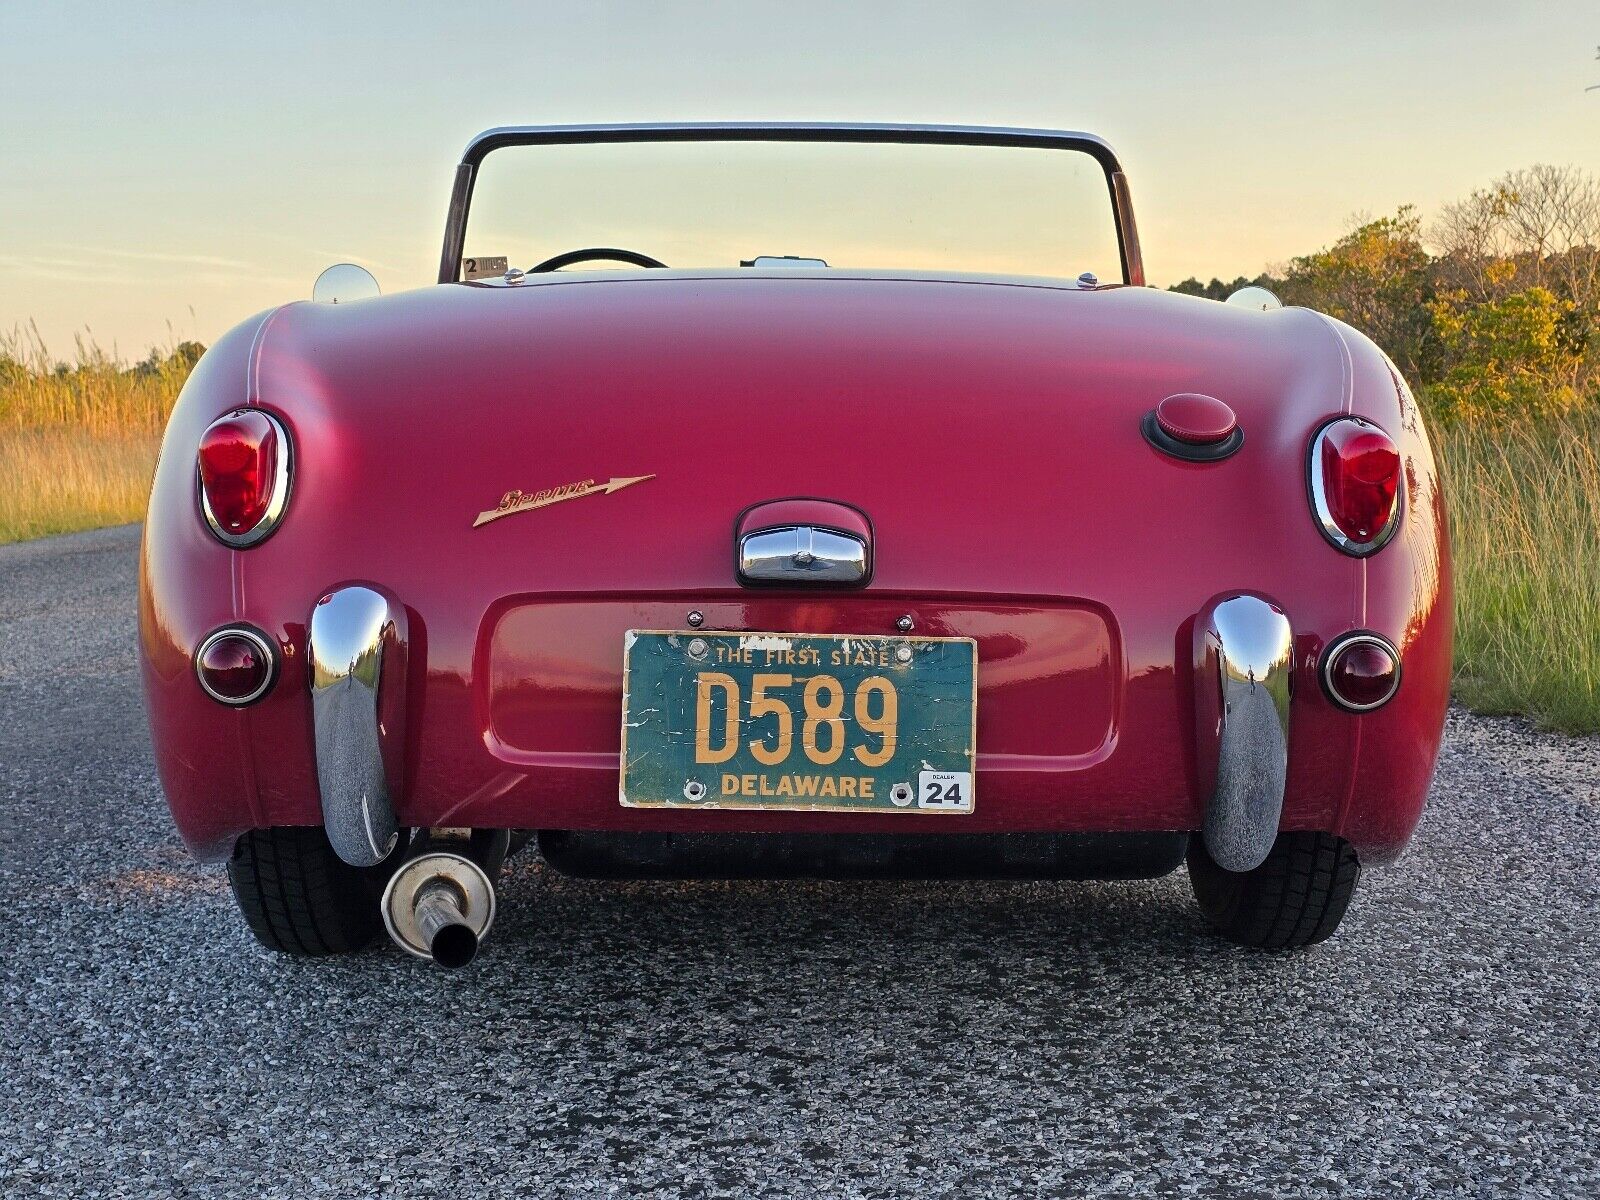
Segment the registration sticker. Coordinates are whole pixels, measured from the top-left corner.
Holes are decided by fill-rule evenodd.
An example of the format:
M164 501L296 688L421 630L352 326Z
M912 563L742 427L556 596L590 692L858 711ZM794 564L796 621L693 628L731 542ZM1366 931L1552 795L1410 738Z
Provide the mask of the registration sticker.
M923 810L931 810L961 812L970 811L973 797L972 774L965 772L923 770L919 772L917 807Z

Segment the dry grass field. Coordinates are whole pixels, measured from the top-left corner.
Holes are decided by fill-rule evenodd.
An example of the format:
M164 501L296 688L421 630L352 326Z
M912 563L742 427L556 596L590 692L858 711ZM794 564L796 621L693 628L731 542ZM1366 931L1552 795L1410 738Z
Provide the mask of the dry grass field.
M60 366L31 331L0 338L0 543L137 520L142 518L164 423L192 363L189 355L173 351L131 369L117 364L90 342L78 343L76 363Z
M1564 420L1487 425L1460 423L1435 431L1451 507L1457 592L1457 691L1465 702L1484 711L1527 713L1542 725L1572 732L1600 730L1600 453L1600 412L1586 406ZM191 366L181 347L133 369L121 368L90 344L79 344L76 365L59 369L35 337L0 339L0 543L142 519L164 421Z
M105 437L69 429L0 429L0 543L141 520L160 443L159 434L143 433Z

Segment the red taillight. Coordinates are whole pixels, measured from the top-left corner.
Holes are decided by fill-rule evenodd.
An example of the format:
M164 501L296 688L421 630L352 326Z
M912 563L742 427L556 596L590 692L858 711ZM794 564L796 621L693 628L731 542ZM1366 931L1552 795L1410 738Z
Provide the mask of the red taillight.
M1344 418L1329 423L1314 437L1309 467L1312 499L1323 534L1339 549L1360 557L1374 552L1388 541L1398 524L1402 467L1399 452L1391 438L1377 426L1359 418Z
M1398 689L1401 669L1398 653L1387 640L1374 633L1359 632L1346 635L1328 646L1323 656L1322 679L1326 691L1336 704L1350 711L1363 712L1378 708L1389 701Z
M239 409L221 418L204 430L198 449L199 480L203 511L213 532L223 541L234 546L250 545L266 537L276 525L287 498L290 448L286 432L276 419L259 409Z
M218 702L233 706L248 705L263 696L271 686L276 673L276 652L265 636L251 627L237 626L218 630L207 637L196 652L194 663L197 676L203 690Z

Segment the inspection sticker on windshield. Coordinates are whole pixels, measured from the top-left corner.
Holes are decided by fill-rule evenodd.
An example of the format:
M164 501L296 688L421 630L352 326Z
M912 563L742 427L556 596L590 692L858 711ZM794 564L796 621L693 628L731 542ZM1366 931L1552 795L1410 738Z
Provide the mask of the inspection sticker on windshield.
M462 261L464 278L469 281L487 278L504 276L508 269L508 258L504 256L465 257Z

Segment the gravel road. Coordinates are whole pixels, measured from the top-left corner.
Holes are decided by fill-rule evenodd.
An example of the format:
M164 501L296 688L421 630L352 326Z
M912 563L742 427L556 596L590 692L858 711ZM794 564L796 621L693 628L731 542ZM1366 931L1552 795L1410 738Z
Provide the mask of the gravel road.
M523 859L508 868L498 929L474 969L446 975L385 947L351 960L304 964L259 949L235 914L221 870L192 864L170 825L151 764L134 663L134 527L0 548L0 1194L24 1196L985 1196L989 1195L1574 1196L1600 1193L1600 742L1539 735L1520 722L1453 714L1434 798L1407 858L1366 878L1340 935L1314 951L1275 957L1235 950L1206 937L1181 876L1146 884L596 884L565 880Z

